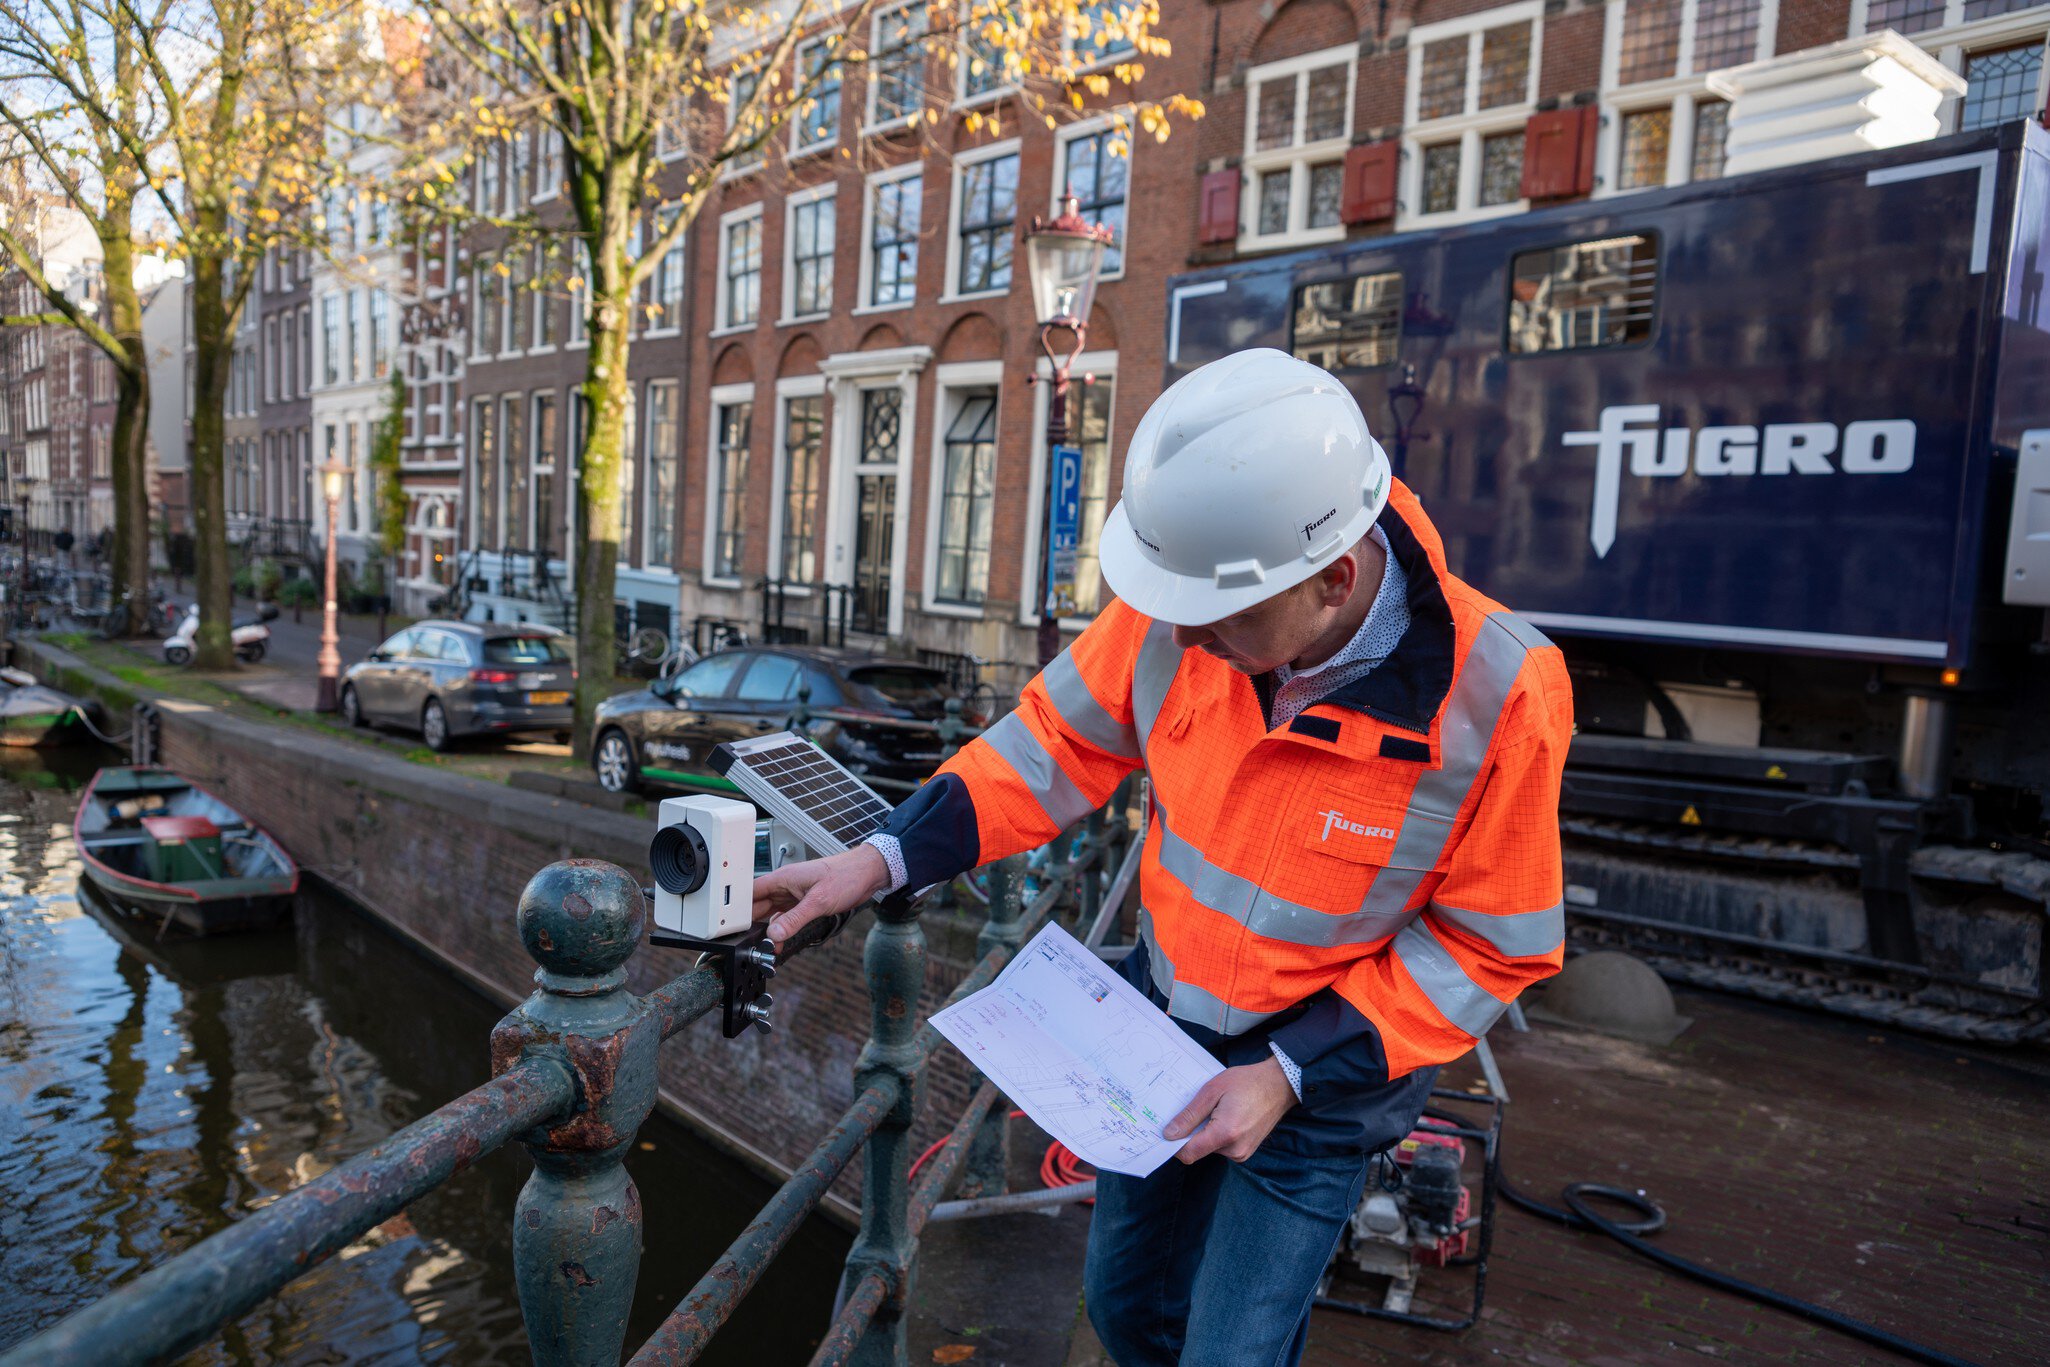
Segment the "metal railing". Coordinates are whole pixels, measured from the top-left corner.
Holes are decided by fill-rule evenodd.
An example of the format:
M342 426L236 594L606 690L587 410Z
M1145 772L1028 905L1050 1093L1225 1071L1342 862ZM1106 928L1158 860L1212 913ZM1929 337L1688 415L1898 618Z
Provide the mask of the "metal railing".
M517 910L518 933L538 967L535 992L494 1028L489 1042L493 1079L0 1355L0 1367L144 1363L186 1352L483 1155L517 1139L535 1162L513 1212L513 1251L521 1309L536 1363L618 1363L640 1261L641 1200L622 1161L656 1102L658 1046L722 1004L720 970L708 963L641 997L627 991L625 965L645 936L648 912L638 879L606 862L572 859L547 866L528 883ZM1004 1191L1009 1111L986 1080L972 1075L973 1100L911 1184L912 1126L921 1108L923 1074L942 1038L916 1011L928 957L919 906L879 908L862 956L873 1008L870 1038L856 1059L854 1102L632 1359L633 1364L693 1362L858 1154L864 1154L860 1232L846 1262L838 1311L811 1363L906 1363L905 1302L920 1233L956 1176L977 1197ZM947 998L950 1004L988 984L1033 932L1066 906L1099 942L1130 880L1129 783L1101 810L1042 849L988 868L989 916L977 940L978 961ZM809 925L779 951L782 961L838 933L845 917Z

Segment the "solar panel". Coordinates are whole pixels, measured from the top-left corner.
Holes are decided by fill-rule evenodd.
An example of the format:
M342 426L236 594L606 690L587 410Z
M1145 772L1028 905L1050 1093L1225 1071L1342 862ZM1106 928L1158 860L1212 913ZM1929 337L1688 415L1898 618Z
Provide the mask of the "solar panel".
M715 747L712 767L775 819L790 827L814 853L821 856L847 850L881 827L894 807L812 742L787 730Z

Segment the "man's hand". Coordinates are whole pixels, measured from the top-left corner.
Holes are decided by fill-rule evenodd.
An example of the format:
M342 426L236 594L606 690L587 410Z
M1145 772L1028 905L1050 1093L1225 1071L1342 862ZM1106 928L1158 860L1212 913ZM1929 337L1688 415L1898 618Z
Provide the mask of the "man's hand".
M1229 1068L1206 1082L1189 1104L1164 1128L1163 1137L1172 1140L1196 1132L1177 1154L1183 1163L1193 1163L1216 1151L1238 1163L1251 1156L1297 1099L1280 1062L1271 1056L1259 1063Z
M810 922L856 907L890 885L890 871L879 850L864 844L827 858L790 864L754 879L752 919L757 922L768 921L767 934L779 945Z

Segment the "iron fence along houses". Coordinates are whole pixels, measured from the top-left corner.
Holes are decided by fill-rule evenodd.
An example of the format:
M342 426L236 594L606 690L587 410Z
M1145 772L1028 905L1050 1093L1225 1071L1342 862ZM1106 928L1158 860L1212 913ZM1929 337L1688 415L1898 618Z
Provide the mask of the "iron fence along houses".
M707 963L640 997L627 990L625 966L647 934L647 904L639 881L618 866L590 859L551 863L530 879L517 909L517 930L537 967L534 993L492 1030L492 1079L1 1355L0 1367L148 1363L186 1352L494 1149L518 1140L535 1164L512 1214L518 1293L535 1362L545 1365L618 1364L641 1257L644 1211L623 1160L657 1101L656 1060L661 1043L721 1007L720 969ZM919 905L879 908L863 948L872 1012L870 1037L855 1062L855 1095L847 1110L630 1361L638 1365L694 1362L858 1153L864 1156L860 1231L845 1265L839 1307L812 1363L901 1364L907 1360L904 1309L922 1230L949 1185L964 1172L982 1193L1001 1191L1008 1109L983 1079L942 1147L911 1181L911 1128L923 1102L923 1073L942 1039L915 1011L928 957ZM978 961L947 998L948 1005L987 985L1033 933L1064 908L1101 938L1128 879L1107 876L1130 862L1129 783L1102 809L1043 848L990 866L988 918L977 942ZM839 933L845 917L809 925L780 950L784 960ZM952 718L940 728L950 746L967 730Z

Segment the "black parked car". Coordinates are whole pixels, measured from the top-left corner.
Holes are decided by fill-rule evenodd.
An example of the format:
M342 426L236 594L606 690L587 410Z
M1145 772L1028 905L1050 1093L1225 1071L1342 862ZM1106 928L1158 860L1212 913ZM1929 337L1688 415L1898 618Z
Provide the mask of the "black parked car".
M801 686L809 686L809 708L834 715L813 720L807 732L841 763L866 776L913 784L930 776L942 757L942 746L933 732L888 725L892 719L940 720L951 692L944 672L912 662L844 649L783 646L735 648L710 655L674 676L656 680L648 688L610 698L599 705L594 718L593 765L602 786L613 792L632 791L644 782L701 787L708 779L710 753L718 744L785 728Z
M559 732L566 738L572 725L575 674L569 636L546 625L430 620L397 633L344 673L338 702L343 719L351 726L380 722L419 731L431 749L442 750L461 735L533 730Z

